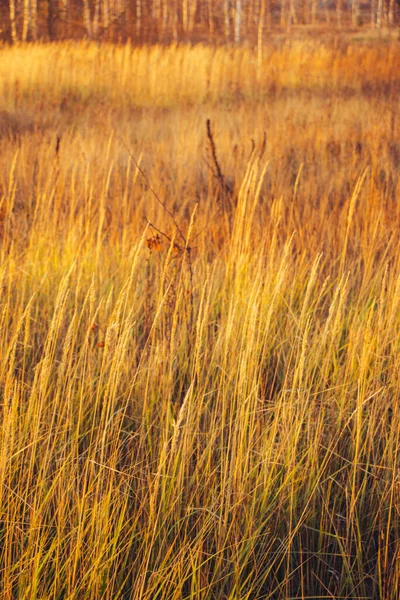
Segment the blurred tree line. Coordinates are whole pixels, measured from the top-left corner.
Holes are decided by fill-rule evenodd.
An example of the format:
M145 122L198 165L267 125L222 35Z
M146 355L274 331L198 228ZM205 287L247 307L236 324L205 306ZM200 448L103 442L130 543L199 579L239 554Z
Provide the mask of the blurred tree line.
M325 25L334 28L369 26L380 28L397 26L400 20L400 0L310 0L0 0L0 39L11 42L32 41L39 39L52 40L86 38L97 40L122 41L129 39L136 43L212 40L216 42L240 42L244 40L258 40L266 31L279 28L288 31L292 26L305 25L314 26Z

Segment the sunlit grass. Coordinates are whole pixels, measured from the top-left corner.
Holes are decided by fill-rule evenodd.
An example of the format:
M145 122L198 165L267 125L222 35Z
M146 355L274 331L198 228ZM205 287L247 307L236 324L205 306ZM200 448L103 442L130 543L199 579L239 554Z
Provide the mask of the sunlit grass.
M81 43L0 49L0 175L1 295L0 318L0 596L5 599L80 598L186 599L399 598L400 284L400 212L398 203L400 162L397 46L335 48L317 44L265 48L262 59L249 49L100 47ZM205 126L210 117L215 145L228 193L218 178Z

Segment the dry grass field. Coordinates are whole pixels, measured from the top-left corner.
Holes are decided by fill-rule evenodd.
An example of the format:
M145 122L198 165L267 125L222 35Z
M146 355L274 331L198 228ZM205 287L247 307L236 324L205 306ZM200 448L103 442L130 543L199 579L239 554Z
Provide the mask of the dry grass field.
M293 41L256 49L177 46L144 48L78 43L2 46L0 54L0 600L90 599L179 600L400 599L400 44Z

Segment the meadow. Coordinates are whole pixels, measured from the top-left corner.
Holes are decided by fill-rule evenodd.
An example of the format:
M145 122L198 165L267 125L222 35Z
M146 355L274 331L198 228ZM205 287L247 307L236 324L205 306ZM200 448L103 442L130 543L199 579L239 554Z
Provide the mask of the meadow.
M273 600L336 598L398 600L400 596L400 77L399 44L341 40L274 42L258 48L191 45L140 47L75 42L0 46L0 599Z

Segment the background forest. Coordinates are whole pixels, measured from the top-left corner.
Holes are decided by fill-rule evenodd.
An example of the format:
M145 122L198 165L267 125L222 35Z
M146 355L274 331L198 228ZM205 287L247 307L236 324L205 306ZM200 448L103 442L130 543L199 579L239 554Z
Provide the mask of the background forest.
M224 43L247 41L254 42L270 31L290 31L302 25L310 28L309 33L321 27L331 33L341 29L358 28L367 26L378 29L397 26L399 21L399 0L370 0L366 2L359 0L0 0L0 38L9 41L45 39L87 38L96 40L123 41L129 39L137 43L184 41L210 41Z

